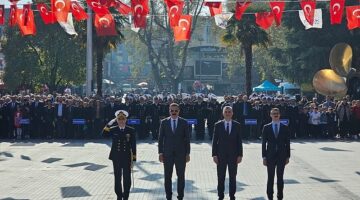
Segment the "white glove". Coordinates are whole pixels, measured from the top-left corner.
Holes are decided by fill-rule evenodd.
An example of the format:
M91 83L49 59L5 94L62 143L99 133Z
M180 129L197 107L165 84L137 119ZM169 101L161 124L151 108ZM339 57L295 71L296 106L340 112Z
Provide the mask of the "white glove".
M116 121L116 118L112 119L111 121L109 121L107 125L109 126L113 125Z

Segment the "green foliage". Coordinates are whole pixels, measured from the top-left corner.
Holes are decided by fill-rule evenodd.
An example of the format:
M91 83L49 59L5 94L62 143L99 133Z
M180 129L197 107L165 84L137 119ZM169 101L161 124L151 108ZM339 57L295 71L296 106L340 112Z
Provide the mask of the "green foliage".
M6 27L4 36L2 42L3 51L7 64L5 69L4 80L9 90L17 90L21 86L26 86L33 89L37 86L41 84L47 83L52 91L61 85L72 84L80 84L84 82L85 53L85 49L80 38L69 36L58 24L50 25L44 25L40 17L38 12L35 12L35 16L37 32L36 36L21 36L17 27ZM75 23L76 27L81 26Z

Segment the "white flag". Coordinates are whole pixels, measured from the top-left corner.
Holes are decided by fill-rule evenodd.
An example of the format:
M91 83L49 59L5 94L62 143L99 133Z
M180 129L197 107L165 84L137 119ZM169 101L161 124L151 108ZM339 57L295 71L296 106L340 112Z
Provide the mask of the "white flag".
M67 22L59 22L60 25L65 31L67 33L70 35L78 35L76 31L75 30L73 23L73 20L72 13L69 13L68 15Z
M222 14L218 14L214 16L216 25L221 28L223 29L227 29L226 28L228 24L229 19L230 20L233 15L233 13L224 13Z
M307 21L305 17L304 12L303 10L299 10L299 16L301 21L305 27L306 31L307 30L311 28L319 28L321 29L323 25L322 14L322 10L320 9L315 9L314 17L314 21L313 25L310 25L308 21Z

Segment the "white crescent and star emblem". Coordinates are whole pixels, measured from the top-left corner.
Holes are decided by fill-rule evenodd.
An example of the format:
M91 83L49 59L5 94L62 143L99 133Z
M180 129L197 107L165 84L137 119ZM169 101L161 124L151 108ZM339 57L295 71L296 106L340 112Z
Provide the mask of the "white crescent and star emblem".
M139 7L141 11L137 14L137 17L140 18L140 17L143 12L143 6L141 4L137 4L134 8L134 10L136 14Z
M275 6L274 5L273 10L275 14L279 14L280 12L280 7L279 6Z
M338 11L340 11L341 6L340 5L339 3L335 3L332 8L333 8L334 14L336 15Z
M65 1L63 0L57 0L54 5L58 12L59 11L60 11L65 8ZM60 4L60 6L57 5Z
M352 15L359 19L360 17L360 9L355 9L352 13Z
M100 3L98 2L92 1L91 3L92 7L96 7L101 8L102 7Z
M47 10L44 6L41 6L40 9L40 11L46 15L50 15L49 14Z
M175 17L175 14L177 14L179 10L179 7L176 5L172 6L169 10L170 15L171 13L171 17ZM177 10L174 12L172 12L173 9Z
M307 3L304 7L305 14L309 15L312 10L311 6L308 4Z
M190 22L186 19L180 19L178 23L178 25L180 28L181 26L183 31L187 30L187 28L190 24ZM186 26L182 26L182 22L186 24Z
M4 8L0 7L0 17L4 16L3 15L3 9Z
M76 3L72 2L72 6L71 4L72 9L76 11L76 12L80 12L78 5Z
M102 27L106 28L110 26L110 20L108 18L104 17L103 17L99 19L99 23L100 23Z
M15 10L15 8L11 8L12 15L11 18L14 19L16 15Z

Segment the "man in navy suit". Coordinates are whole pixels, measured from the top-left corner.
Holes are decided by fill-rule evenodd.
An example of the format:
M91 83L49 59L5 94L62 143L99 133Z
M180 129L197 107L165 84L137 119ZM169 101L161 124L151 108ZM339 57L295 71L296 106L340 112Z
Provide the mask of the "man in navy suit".
M212 153L213 161L217 164L218 186L217 188L219 200L224 200L224 185L226 173L227 166L229 170L229 195L231 200L235 200L236 185L237 165L242 161L243 153L242 139L241 135L240 124L236 121L232 119L233 113L233 109L229 106L225 106L223 109L224 120L220 121L215 124L214 133L212 144Z
M176 173L178 177L177 189L178 195L178 199L182 200L184 196L185 180L185 173L186 163L190 161L190 137L188 125L186 120L180 117L179 118L180 107L177 103L172 103L169 107L170 117L166 118L162 120L160 125L158 146L159 156L159 161L164 163L165 182L166 200L172 200L172 182L171 178L173 172L174 164L176 169Z
M270 114L272 121L271 123L267 124L263 127L262 136L262 149L263 165L267 167L268 178L267 185L267 195L269 200L273 200L273 190L275 171L276 169L277 179L277 185L278 191L277 196L278 200L283 200L283 192L284 184L283 177L285 166L289 163L290 153L290 132L288 127L280 123L280 110L277 108L272 108Z

